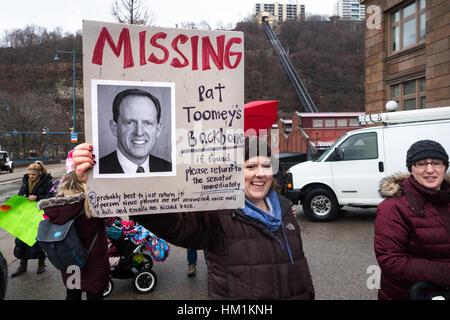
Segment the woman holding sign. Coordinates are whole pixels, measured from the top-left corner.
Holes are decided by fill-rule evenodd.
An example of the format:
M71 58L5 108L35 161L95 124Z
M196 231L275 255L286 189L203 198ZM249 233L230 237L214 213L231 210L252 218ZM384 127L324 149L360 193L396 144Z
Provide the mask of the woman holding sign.
M257 299L261 300L282 299L314 299L314 289L307 261L303 251L300 230L292 210L292 203L276 192L276 182L273 178L272 159L270 149L265 141L254 137L246 139L244 171L245 181L245 208L235 209L195 212L134 216L133 219L152 231L156 235L178 246L200 250L204 250L207 261L209 292L212 299ZM91 145L83 144L76 147L73 156L78 178L82 181L86 181L87 177L86 171L95 164Z
M24 175L22 181L22 185L19 191L18 195L27 197L31 201L37 201L53 196L51 190L53 186L52 177L47 171L47 169L41 161L37 161L29 165L27 174ZM45 270L45 254L37 243L31 247L20 240L16 238L15 243L14 255L21 261L16 272L11 275L12 277L16 277L26 272L27 270L28 259L39 259L38 262L37 274L43 273Z

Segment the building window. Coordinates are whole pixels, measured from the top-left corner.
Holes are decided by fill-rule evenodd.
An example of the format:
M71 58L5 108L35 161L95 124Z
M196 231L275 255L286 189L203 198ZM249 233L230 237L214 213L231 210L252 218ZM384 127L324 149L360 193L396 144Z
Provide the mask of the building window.
M390 38L391 46L391 52L395 52L422 43L425 39L426 31L425 26L426 22L425 15L425 7L426 5L425 0L416 0L408 5L395 11L390 14L391 28Z
M335 119L325 119L325 127L335 127Z
M354 119L353 118L349 119L349 127L355 127L359 126L359 122L358 119Z
M345 118L341 119L337 119L337 127L347 127L347 119Z
M426 81L424 77L419 79L409 80L404 82L395 84L390 86L390 96L391 100L397 101L399 105L399 110L406 110L421 109L426 108Z
M323 127L323 120L321 119L313 119L313 128L322 127Z

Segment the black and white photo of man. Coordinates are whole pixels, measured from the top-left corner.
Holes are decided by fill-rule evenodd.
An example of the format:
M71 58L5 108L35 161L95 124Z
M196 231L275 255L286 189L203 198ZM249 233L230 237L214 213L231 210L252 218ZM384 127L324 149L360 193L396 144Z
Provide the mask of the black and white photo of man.
M161 103L157 96L142 88L137 87L125 88L116 87L109 91L114 91L115 95L113 100L109 107L112 111L112 115L107 124L107 128L100 129L98 130L103 139L99 138L99 145L102 146L101 140L106 140L105 136L110 136L115 137L116 143L113 150L105 155L100 152L99 169L99 174L133 174L130 176L140 176L138 174L161 172L172 172L172 164L170 159L165 159L154 154L154 147L168 140L163 139L162 134L164 126L161 116ZM103 117L99 113L99 120Z

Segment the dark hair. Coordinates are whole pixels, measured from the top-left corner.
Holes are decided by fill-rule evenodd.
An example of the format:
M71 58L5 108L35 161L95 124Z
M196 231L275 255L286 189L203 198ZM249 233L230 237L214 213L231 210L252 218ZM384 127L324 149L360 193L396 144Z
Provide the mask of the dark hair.
M154 96L148 92L138 89L127 89L123 91L122 91L115 96L113 103L113 120L117 123L118 118L120 111L120 105L122 101L122 100L128 96L143 96L149 98L154 104L156 108L157 114L157 120L158 124L160 122L161 112L161 108L159 100Z
M259 138L254 136L250 136L245 138L245 161L246 161L251 158L257 156L265 156L272 159L271 154L271 147L266 140L266 139Z

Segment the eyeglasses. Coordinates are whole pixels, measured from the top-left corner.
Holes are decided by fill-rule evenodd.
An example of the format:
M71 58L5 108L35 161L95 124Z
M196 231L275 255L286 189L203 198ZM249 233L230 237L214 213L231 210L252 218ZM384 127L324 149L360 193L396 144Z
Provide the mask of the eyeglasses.
M439 160L433 160L431 161L419 161L414 163L414 166L420 169L425 169L430 163L433 168L437 168L442 166L444 165L443 161Z

